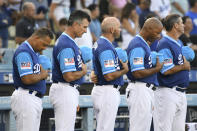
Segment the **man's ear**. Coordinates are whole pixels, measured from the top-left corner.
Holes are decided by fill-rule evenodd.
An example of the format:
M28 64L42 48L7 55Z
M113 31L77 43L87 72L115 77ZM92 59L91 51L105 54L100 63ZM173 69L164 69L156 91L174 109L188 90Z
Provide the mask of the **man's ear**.
M36 35L34 35L34 37L36 40L40 39L40 37Z
M80 24L76 21L72 23L74 24L73 25L71 25L75 27L77 25L78 25Z
M179 24L178 26L178 23L175 23L174 26L176 28L178 28Z
M110 33L114 34L112 33L114 33L114 28L112 26L110 29Z

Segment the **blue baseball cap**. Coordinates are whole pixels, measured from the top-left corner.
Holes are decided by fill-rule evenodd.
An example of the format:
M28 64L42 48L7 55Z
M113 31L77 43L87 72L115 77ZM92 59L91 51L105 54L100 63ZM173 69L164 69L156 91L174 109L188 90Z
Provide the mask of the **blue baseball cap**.
M80 46L81 54L82 52L82 57L84 61L84 63L86 63L92 60L93 54L92 53L92 49L86 46Z
M194 60L195 56L195 54L193 50L193 49L188 46L183 46L182 49L182 53L184 57L185 55L186 60L190 62Z
M50 58L48 58L48 57L44 55L40 55L39 58L39 62L45 70L51 70L52 68L52 64Z
M120 60L123 60L121 61L125 63L128 59L128 57L126 51L118 47L114 49L116 50L116 51Z
M152 51L151 53L151 57L153 66L155 66L157 62L157 57L159 57L159 62L162 63L164 61L163 54L159 53L155 52L157 51Z

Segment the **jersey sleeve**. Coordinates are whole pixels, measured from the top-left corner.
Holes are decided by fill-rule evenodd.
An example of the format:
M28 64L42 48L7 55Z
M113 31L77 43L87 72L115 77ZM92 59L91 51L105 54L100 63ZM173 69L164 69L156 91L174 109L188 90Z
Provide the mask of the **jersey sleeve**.
M173 56L170 50L168 49L163 49L158 52L162 54L163 54L164 60L164 64L160 72L163 74L163 73L172 68L175 66L173 62Z
M139 47L140 48L134 48L134 49L130 51L129 59L130 63L131 72L139 70L145 69L144 64L144 62L145 52L143 48Z
M101 66L103 75L114 72L116 71L115 64L115 57L114 53L110 50L105 50L107 51L104 51L100 54L99 59Z
M60 67L62 74L66 72L69 72L76 71L76 69L74 57L75 56L74 53L73 49L69 48L65 48L67 49L63 49L58 55L57 58L60 64Z
M17 65L19 74L20 74L20 77L31 74L33 74L33 62L31 57L29 53L25 52L23 52L19 53L15 58L15 61Z

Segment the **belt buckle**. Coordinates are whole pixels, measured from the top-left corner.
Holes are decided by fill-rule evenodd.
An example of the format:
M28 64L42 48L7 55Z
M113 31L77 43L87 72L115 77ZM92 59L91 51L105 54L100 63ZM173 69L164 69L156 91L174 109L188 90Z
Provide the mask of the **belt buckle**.
M154 91L156 90L156 87L152 84L146 83L146 86Z
M77 89L81 88L80 87L78 84L74 84L73 87Z
M43 98L43 95L40 93L37 93L34 95L40 98Z
M186 90L186 89L181 88L177 86L174 87L176 91L183 92L187 91Z
M43 95L40 93L36 91L30 90L29 89L29 94L31 94L37 97L42 98L43 98Z
M112 86L118 90L122 87L118 85L114 85Z

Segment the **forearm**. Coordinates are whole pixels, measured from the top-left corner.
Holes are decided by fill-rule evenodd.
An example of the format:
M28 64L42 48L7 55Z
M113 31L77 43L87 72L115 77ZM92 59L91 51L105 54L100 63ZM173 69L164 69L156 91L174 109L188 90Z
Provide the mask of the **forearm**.
M185 70L183 65L178 65L174 66L174 67L170 69L165 72L164 71L164 75L170 75L174 74L183 70Z
M40 81L46 79L40 74L29 74L31 75L26 75L21 78L22 82L27 85L35 84L39 82Z
M125 70L121 70L119 71L114 72L104 75L105 80L107 81L111 81L116 79L120 77L127 72Z
M185 12L182 8L177 2L173 2L173 6L179 11L183 14L185 14Z
M158 72L159 72L159 71L156 67L154 68L147 69L139 70L132 72L132 75L136 78L143 78L154 74Z
M67 72L63 74L63 77L65 81L69 82L74 81L79 79L85 75L84 71L77 71L73 72Z
M50 10L49 14L51 19L56 20L56 18L54 14L55 9L57 6L57 4L56 3L52 3L50 7Z

